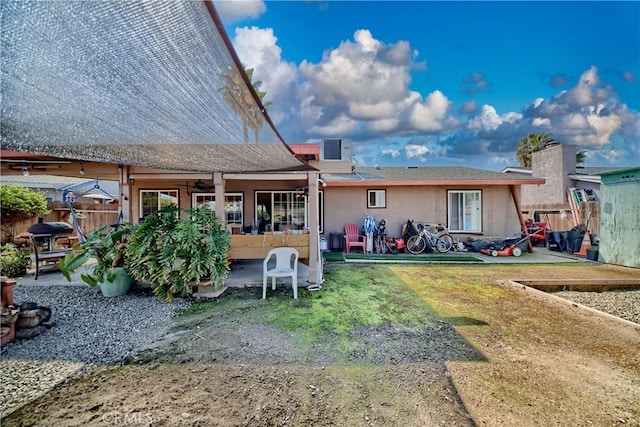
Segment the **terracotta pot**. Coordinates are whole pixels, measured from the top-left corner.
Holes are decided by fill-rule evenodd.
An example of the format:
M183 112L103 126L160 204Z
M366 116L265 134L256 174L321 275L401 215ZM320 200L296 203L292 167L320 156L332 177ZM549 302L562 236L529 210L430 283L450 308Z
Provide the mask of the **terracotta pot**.
M15 279L11 279L2 277L1 284L1 295L0 306L13 306L14 303L13 298L13 289L16 284L17 283Z

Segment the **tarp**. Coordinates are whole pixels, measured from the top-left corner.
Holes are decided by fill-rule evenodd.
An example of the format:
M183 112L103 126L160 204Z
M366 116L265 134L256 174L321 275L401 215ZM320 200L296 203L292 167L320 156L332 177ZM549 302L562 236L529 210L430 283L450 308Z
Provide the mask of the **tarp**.
M248 84L212 4L206 1L23 1L2 0L1 4L1 35L2 109L0 119L0 139L3 149L90 161L99 161L178 170L235 172L298 169L304 166L289 150L266 114L255 92Z

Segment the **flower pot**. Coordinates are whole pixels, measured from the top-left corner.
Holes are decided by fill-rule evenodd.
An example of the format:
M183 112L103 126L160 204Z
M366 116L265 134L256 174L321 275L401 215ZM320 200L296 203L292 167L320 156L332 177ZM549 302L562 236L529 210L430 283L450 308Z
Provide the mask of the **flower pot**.
M13 306L14 303L13 298L13 289L16 284L17 283L15 279L7 278L2 275L1 284L1 295L0 304L3 306Z
M105 275L103 282L100 283L100 288L103 295L107 297L123 296L128 292L133 282L133 278L128 273L124 267L113 267L110 274ZM113 274L112 281L109 281L106 277Z

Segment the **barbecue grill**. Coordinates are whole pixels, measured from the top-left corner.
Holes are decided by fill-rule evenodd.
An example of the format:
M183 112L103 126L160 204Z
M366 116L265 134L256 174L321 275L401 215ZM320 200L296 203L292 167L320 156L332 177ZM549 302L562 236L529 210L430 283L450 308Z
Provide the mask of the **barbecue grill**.
M66 238L68 243L68 238L75 232L71 225L65 222L38 222L38 223L31 225L27 230L31 235L35 242L42 251L51 251L55 249L56 240Z

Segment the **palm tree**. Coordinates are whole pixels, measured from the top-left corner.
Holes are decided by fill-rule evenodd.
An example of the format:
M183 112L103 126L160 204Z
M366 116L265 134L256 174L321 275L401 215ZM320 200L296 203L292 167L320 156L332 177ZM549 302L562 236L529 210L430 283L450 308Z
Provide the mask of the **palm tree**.
M255 136L255 143L258 143L258 133L265 120L264 113L254 101L253 97L249 89L245 85L239 70L235 67L229 67L230 72L222 75L225 81L225 86L221 89L224 94L224 98L237 115L241 118L243 126L243 142L248 144L249 140L248 128L253 129ZM262 82L260 81L251 82L261 101L267 93L259 90ZM247 69L245 72L251 81L254 69ZM266 108L270 103L262 104Z
M247 96L250 100L250 93L244 85L243 80L238 69L232 66L229 66L230 73L221 74L225 82L224 88L221 88L224 94L224 98L229 105L240 118L242 120L243 132L243 141L247 144L249 140L248 133L248 105L244 100Z
M250 68L245 70L247 75L253 86L262 104L265 109L271 105L271 101L263 102L264 97L266 96L266 92L261 91L260 89L262 82L258 80L253 81L253 76L254 68ZM257 108L253 108L252 112L255 116L250 123L251 128L254 130L255 139L255 143L258 143L258 134L260 129L263 125L265 120L263 112Z
M516 155L520 165L523 167L532 167L532 153L542 150L555 141L552 138L550 134L544 133L530 133L527 137L522 138L517 150Z
M552 143L556 143L549 133L531 133L526 137L522 138L520 143L518 146L516 154L520 166L525 167L532 167L532 153L543 150ZM583 164L586 159L586 151L580 151L576 153L576 164Z

